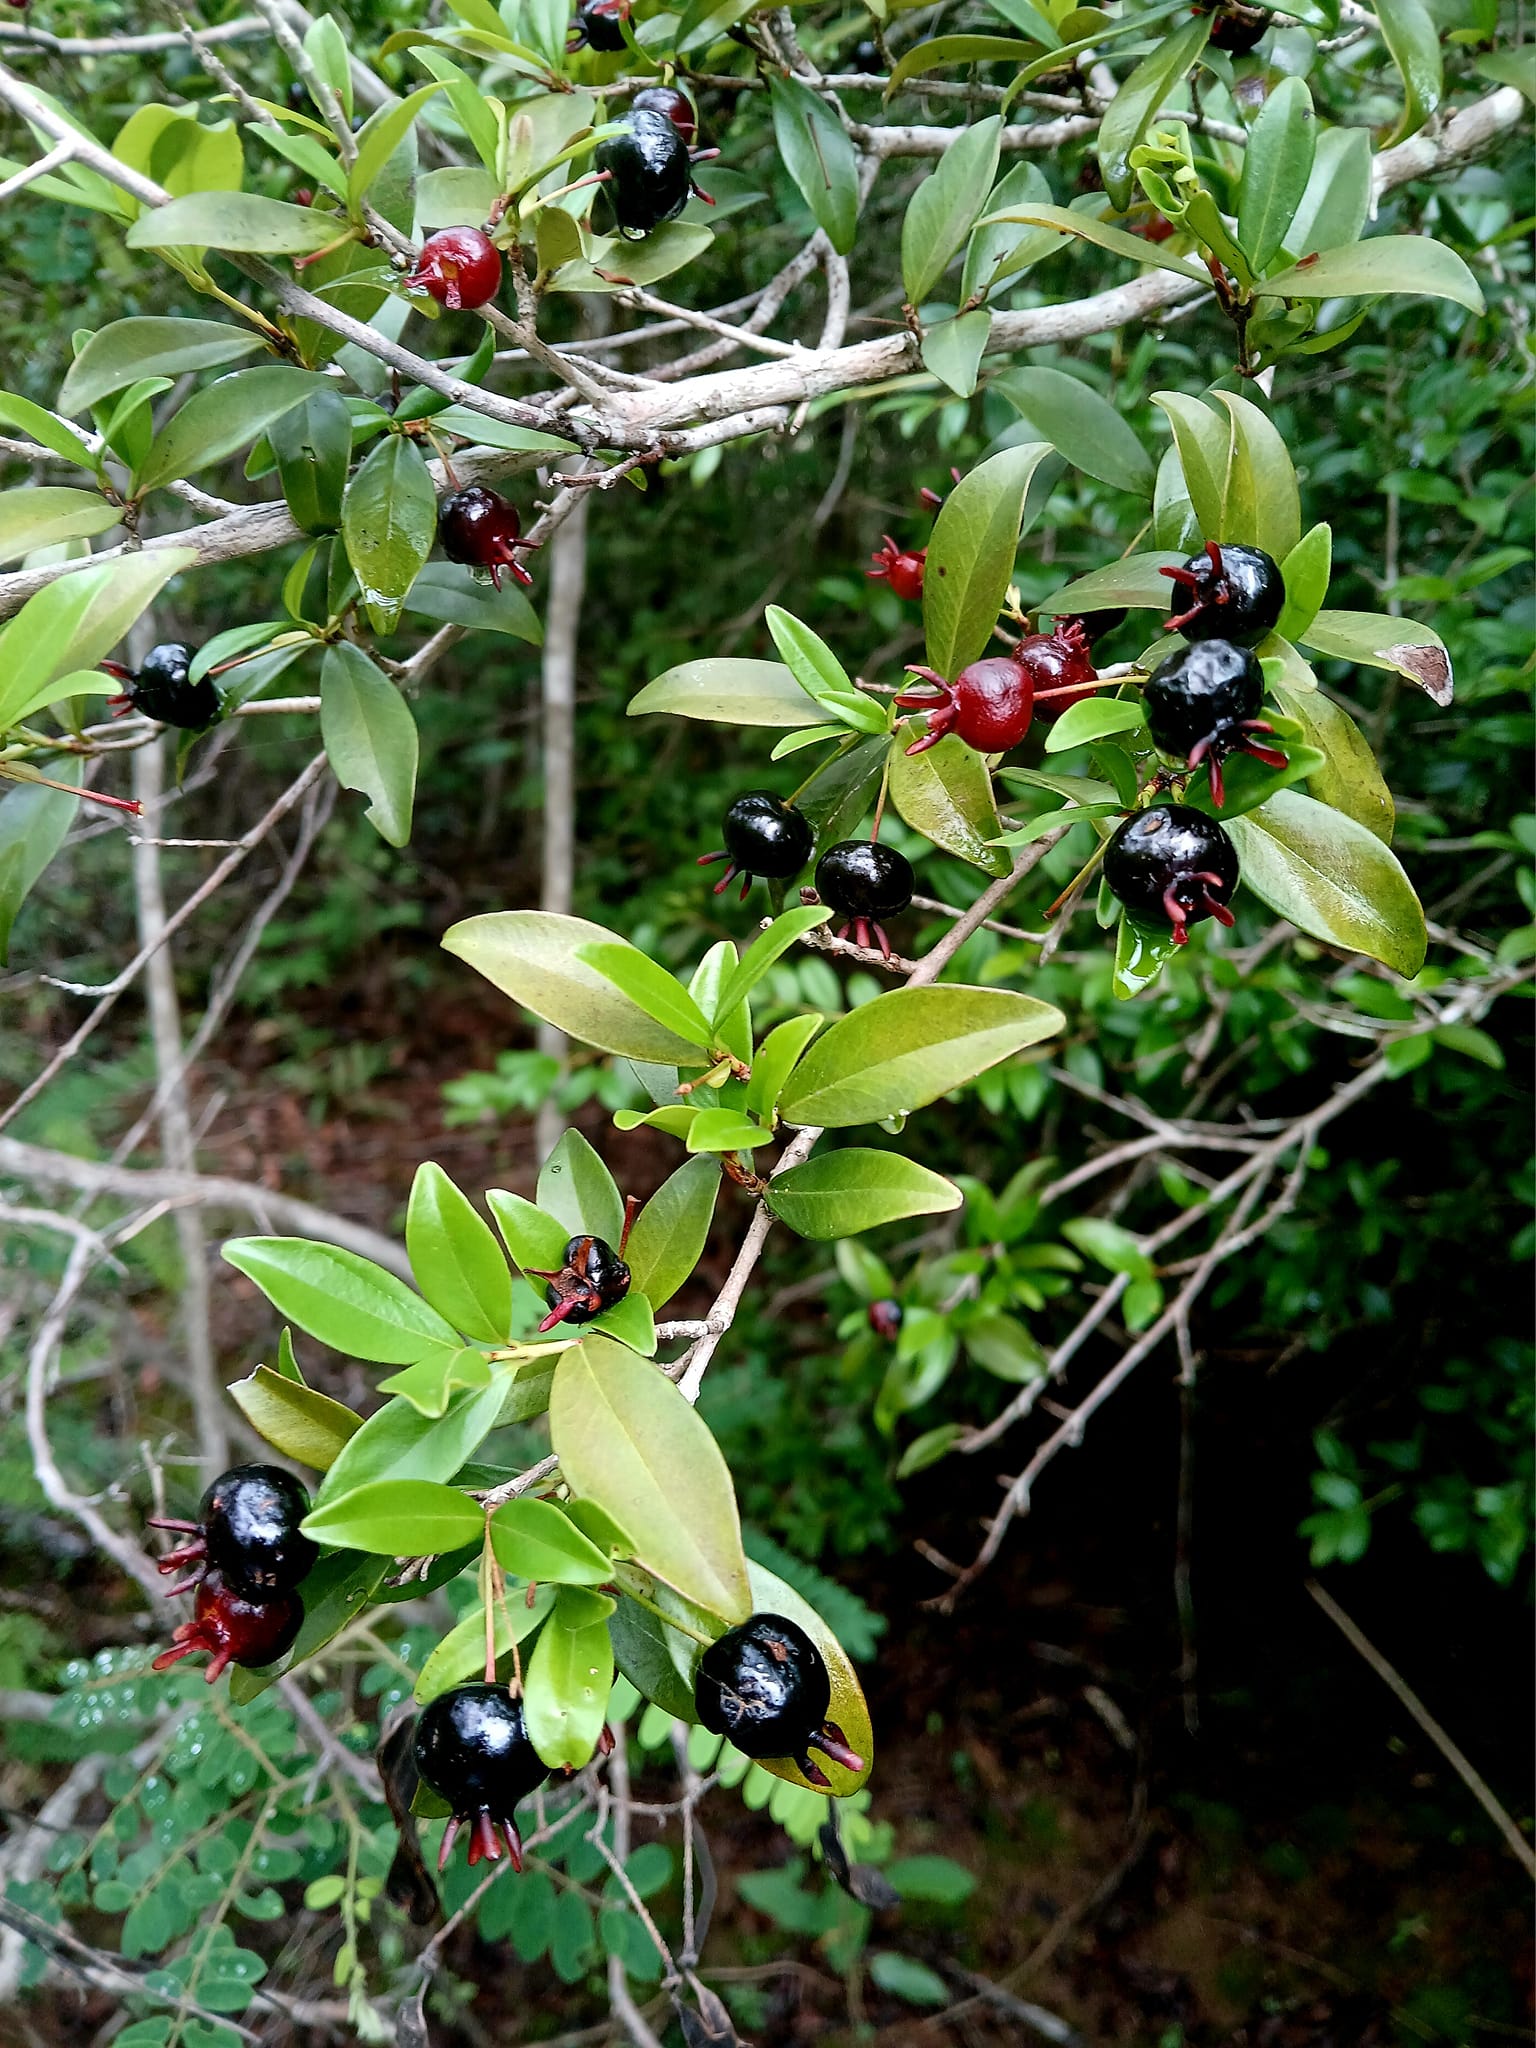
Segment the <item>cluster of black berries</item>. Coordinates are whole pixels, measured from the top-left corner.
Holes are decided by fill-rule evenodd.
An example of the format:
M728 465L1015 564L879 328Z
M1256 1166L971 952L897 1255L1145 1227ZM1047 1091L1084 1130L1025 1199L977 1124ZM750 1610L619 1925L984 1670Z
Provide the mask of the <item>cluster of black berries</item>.
M152 1516L150 1526L182 1533L189 1539L158 1561L163 1574L194 1564L191 1574L166 1590L169 1596L195 1590L194 1619L175 1629L172 1647L154 1659L153 1669L162 1670L189 1655L205 1651L211 1658L205 1676L213 1684L231 1662L258 1668L273 1663L294 1644L305 1612L297 1590L317 1559L318 1548L300 1527L311 1506L305 1487L281 1468L253 1463L234 1468L215 1479L203 1495L197 1522Z
M713 201L693 182L692 165L719 152L692 150L697 133L697 117L690 99L677 87L657 85L638 90L617 132L599 144L594 155L595 170L604 184L620 235L630 239L640 239L658 226L678 216L692 194L712 205ZM592 0L577 18L596 13L611 0Z
M845 920L839 936L852 932L859 945L877 944L887 959L891 949L881 921L901 913L909 906L916 880L910 864L898 850L878 842L849 840L832 845L820 857L815 872L815 888L822 902ZM814 843L812 828L801 812L769 793L752 790L733 801L723 820L724 849L699 856L700 866L726 860L728 868L714 890L720 895L739 873L743 878L741 896L744 900L754 878L788 882L800 873L810 858Z
M204 731L220 716L221 704L216 685L207 674L194 683L189 676L196 651L185 643L167 642L153 647L135 672L111 660L100 663L100 668L123 683L122 693L108 701L117 716L131 709L167 725L194 732Z

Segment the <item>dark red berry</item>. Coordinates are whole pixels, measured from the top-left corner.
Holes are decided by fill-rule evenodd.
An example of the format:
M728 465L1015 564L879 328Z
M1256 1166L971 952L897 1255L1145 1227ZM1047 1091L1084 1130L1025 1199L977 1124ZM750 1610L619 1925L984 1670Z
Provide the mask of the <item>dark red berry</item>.
M477 485L453 493L442 501L439 510L438 533L448 559L488 570L494 585L499 589L501 571L506 568L523 586L530 586L533 579L517 558L516 550L532 548L536 543L520 539L520 520L516 508L496 491Z
M260 1602L244 1598L228 1585L219 1570L209 1570L198 1584L193 1619L174 1630L173 1646L153 1659L153 1669L162 1671L188 1655L207 1652L211 1659L204 1677L214 1683L230 1662L257 1669L272 1664L292 1646L304 1617L303 1603L296 1593L288 1592Z
M151 649L136 673L129 674L114 662L100 665L123 680L124 690L112 703L116 709L132 708L157 721L184 730L203 731L219 717L221 706L216 685L207 675L192 683L189 673L195 650L185 643L162 643Z
M867 1312L867 1321L872 1332L884 1341L894 1341L900 1331L903 1320L903 1310L898 1302L887 1298L870 1303Z
M698 857L699 866L727 860L727 869L713 891L721 895L739 873L744 877L741 896L744 900L754 878L787 882L800 872L810 858L814 843L811 826L800 811L765 791L750 791L734 800L723 820L724 849Z
M865 572L869 580L886 580L897 597L917 602L923 595L926 549L902 551L890 536L885 535L881 549L872 555L872 567Z
M513 1815L517 1804L543 1784L549 1773L528 1735L523 1705L502 1686L489 1683L464 1684L438 1696L421 1713L414 1739L414 1758L421 1780L452 1808L437 1863L440 1871L445 1867L460 1827L470 1822L469 1863L500 1858L499 1828L515 1871L522 1871L522 1843Z
M1240 0L1226 0L1216 10L1209 40L1211 46L1234 56L1243 55L1252 51L1263 38L1272 23L1270 10L1240 4ZM1197 5L1190 10L1197 14L1211 10Z
M621 132L599 143L594 155L595 168L606 175L606 190L621 235L638 239L682 211L691 192L691 166L688 147L671 120L660 114L639 109L627 116Z
M1235 921L1227 905L1240 874L1236 847L1220 823L1202 812L1180 804L1159 804L1125 819L1109 840L1104 859L1104 878L1114 896L1136 917L1151 925L1171 925L1175 944L1186 944L1190 925L1212 916L1228 927Z
M1208 765L1211 795L1219 809L1225 801L1221 762L1235 750L1247 751L1272 767L1285 767L1287 756L1256 741L1251 735L1274 729L1257 715L1263 703L1264 679L1260 663L1251 650L1221 639L1207 639L1191 644L1162 662L1149 678L1144 691L1148 726L1155 744L1164 753L1186 759L1191 768Z
M1286 600L1283 576L1277 562L1261 548L1209 541L1203 554L1193 556L1181 566L1159 571L1179 585L1190 600L1186 610L1168 619L1164 630L1181 632L1188 641L1217 638L1251 646L1265 638L1278 622Z
M692 102L679 88L668 86L651 86L643 88L635 94L631 104L634 109L658 114L670 121L687 147L691 149L697 134L697 114Z
M899 914L909 906L916 880L910 864L899 851L876 841L843 841L825 850L815 870L815 887L820 900L846 921L837 936L846 936L851 928L856 944L867 947L874 941L888 960L891 950L881 920Z
M986 657L971 664L951 684L931 668L910 665L908 672L937 687L939 697L904 692L896 698L897 709L926 711L927 731L907 748L909 755L925 752L951 732L981 753L1000 753L1018 744L1028 731L1034 711L1034 681L1029 667L1011 655Z
M628 0L579 0L566 48L575 50L585 47L601 53L616 53L627 48L621 25L630 13Z
M311 1508L309 1494L299 1481L282 1469L262 1463L234 1467L214 1480L203 1495L197 1523L150 1517L150 1526L187 1533L190 1539L157 1561L161 1573L172 1573L187 1564L206 1559L193 1577L166 1590L171 1594L189 1590L205 1568L218 1571L232 1591L249 1600L262 1601L295 1590L313 1567L319 1548L299 1527Z
M631 1270L618 1253L601 1237L587 1235L569 1238L563 1254L562 1267L555 1273L528 1268L531 1277L547 1278L546 1301L549 1312L538 1326L543 1333L563 1322L584 1324L624 1300L631 1286Z
M457 227L439 230L425 241L412 271L405 279L406 289L422 290L452 311L477 309L495 299L502 279L502 257L487 235L475 228Z
M781 1615L759 1612L709 1646L700 1660L695 1685L695 1706L701 1722L710 1732L726 1736L741 1753L753 1758L792 1758L811 1781L826 1787L830 1782L807 1754L815 1746L851 1772L863 1769L863 1760L851 1750L840 1730L826 1719L831 1701L830 1677L822 1654L800 1625Z

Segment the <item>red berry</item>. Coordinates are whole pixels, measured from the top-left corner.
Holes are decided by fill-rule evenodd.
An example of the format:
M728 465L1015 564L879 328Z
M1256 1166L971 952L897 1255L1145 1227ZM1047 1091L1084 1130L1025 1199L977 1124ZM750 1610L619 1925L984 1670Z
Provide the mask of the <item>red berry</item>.
M1015 648L1014 658L1028 669L1033 683L1036 710L1053 719L1074 704L1094 695L1099 685L1091 654L1089 633L1081 619L1066 617L1056 619L1053 633L1029 635Z
M634 109L657 113L670 120L685 144L691 148L697 135L697 114L691 101L679 88L666 86L651 86L643 88L635 94L632 103Z
M500 494L482 486L472 486L444 498L439 510L439 537L449 560L489 570L494 585L499 589L501 569L508 569L517 581L528 587L533 580L516 557L515 548L537 545L520 539L520 521L516 508Z
M488 237L479 229L459 227L440 230L425 241L414 268L405 281L406 289L423 290L452 311L473 310L493 300L501 286L502 258Z
M871 557L873 566L865 573L870 580L886 580L898 597L912 601L919 601L923 594L926 549L901 551L889 535L883 537L883 547Z
M298 1594L289 1592L260 1603L239 1596L217 1570L209 1570L198 1585L193 1620L175 1629L172 1647L154 1659L153 1669L162 1671L186 1656L206 1651L211 1656L205 1679L214 1683L230 1662L261 1668L274 1662L293 1645L305 1612Z
M903 1323L903 1310L899 1303L891 1299L880 1299L870 1303L867 1310L867 1320L869 1328L876 1336L885 1341L894 1341L899 1334Z
M1033 716L1035 682L1029 668L1011 656L994 656L974 662L951 683L930 668L911 666L909 672L938 687L940 697L904 693L896 698L897 709L926 711L928 731L906 750L911 755L926 751L951 732L982 753L1001 753L1018 744L1027 733Z

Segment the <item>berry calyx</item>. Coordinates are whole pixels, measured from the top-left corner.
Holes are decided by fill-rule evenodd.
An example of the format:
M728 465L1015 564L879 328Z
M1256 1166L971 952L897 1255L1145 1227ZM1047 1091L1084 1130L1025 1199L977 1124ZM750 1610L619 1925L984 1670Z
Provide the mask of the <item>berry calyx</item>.
M1133 914L1149 924L1170 924L1175 944L1187 944L1189 926L1212 916L1228 927L1235 921L1227 905L1240 874L1237 850L1221 823L1186 805L1160 804L1126 818L1110 839L1104 856L1103 877L1114 896Z
M698 865L709 865L724 859L728 864L724 875L714 888L715 895L723 894L737 874L744 876L740 897L744 900L754 879L788 881L801 871L811 856L814 840L811 825L798 810L765 791L750 791L737 798L727 810L723 823L724 848L698 857Z
M1216 9L1209 40L1211 46L1234 56L1250 53L1263 38L1271 24L1272 16L1270 10L1241 4L1241 0L1224 0ZM1211 11L1205 7L1195 6L1190 11L1196 14Z
M189 731L203 731L220 716L221 704L216 686L207 674L193 684L189 672L196 651L185 643L166 642L152 648L136 672L130 672L115 662L104 662L98 665L124 682L122 693L109 701L116 714L131 708L161 723Z
M310 1495L300 1482L280 1467L252 1463L229 1470L214 1480L203 1494L197 1523L157 1517L148 1518L152 1527L187 1533L189 1540L158 1560L158 1570L166 1575L192 1562L200 1564L193 1576L165 1590L169 1596L191 1589L206 1571L218 1571L234 1593L258 1603L296 1590L318 1558L318 1547L299 1527L310 1510Z
M452 311L473 310L490 302L497 295L502 279L502 257L487 235L477 228L459 227L442 229L425 240L414 267L404 281L407 290L421 290Z
M443 1692L422 1711L414 1737L414 1759L421 1779L452 1808L439 1853L438 1870L444 1870L461 1826L470 1824L469 1865L482 1860L498 1861L502 1852L498 1828L515 1871L522 1870L522 1844L513 1814L517 1803L543 1784L549 1773L528 1735L523 1704L495 1683L471 1683Z
M637 92L631 103L633 109L659 114L670 121L687 147L691 149L697 134L697 114L693 104L684 92L674 86L647 86Z
M630 13L629 0L580 0L571 27L566 49L573 51L586 47L600 53L615 53L626 49L626 44L621 25Z
M501 571L506 568L520 584L531 587L532 577L518 559L515 550L536 547L538 543L521 539L519 514L511 502L493 490L477 485L452 493L441 502L437 529L445 553L452 561L488 570L494 586L499 590Z
M894 1341L901 1329L904 1317L901 1305L893 1299L882 1299L870 1303L867 1310L867 1319L869 1327L876 1336L886 1341Z
M691 165L688 146L668 116L640 108L627 115L621 132L599 143L593 158L598 173L606 175L606 187L619 232L627 238L640 238L682 211L692 190Z
M1218 809L1224 804L1222 761L1234 751L1246 751L1272 767L1285 767L1286 755L1253 739L1255 733L1273 731L1273 727L1259 716L1265 687L1261 664L1250 649L1218 638L1193 642L1161 663L1144 686L1147 721L1154 743L1164 753L1185 758L1192 769L1207 764L1212 798Z
M873 941L888 961L892 953L881 920L899 914L909 906L916 880L909 861L898 850L875 841L844 841L825 850L815 870L815 888L822 902L846 920L836 936L845 937L851 929L856 943L867 948Z
M1211 541L1201 555L1193 556L1180 567L1162 569L1159 573L1180 585L1191 600L1186 610L1166 620L1165 631L1179 631L1190 641L1219 638L1252 647L1274 629L1284 607L1285 591L1282 573L1274 558L1260 548Z
M231 1662L256 1669L272 1664L293 1645L304 1617L303 1601L292 1591L258 1603L242 1596L229 1585L221 1572L209 1569L198 1584L193 1619L174 1630L172 1647L154 1658L152 1668L161 1671L190 1655L206 1652L211 1658L204 1677L212 1685Z
M901 550L889 535L884 535L882 548L871 556L872 566L865 572L868 580L885 580L898 597L911 601L919 601L923 594L926 548L918 550Z
M704 1727L726 1737L745 1755L755 1759L793 1759L811 1783L830 1788L828 1778L808 1756L813 1746L850 1771L863 1770L863 1759L851 1750L841 1730L826 1718L832 1695L826 1660L803 1628L785 1616L760 1611L710 1645L700 1660L695 1685L695 1706Z
M531 1277L547 1279L546 1302L549 1312L537 1327L542 1334L562 1322L585 1323L618 1304L628 1294L632 1276L623 1256L640 1202L633 1196L627 1200L621 1238L617 1253L603 1238L588 1234L571 1237L566 1243L559 1270L525 1269Z

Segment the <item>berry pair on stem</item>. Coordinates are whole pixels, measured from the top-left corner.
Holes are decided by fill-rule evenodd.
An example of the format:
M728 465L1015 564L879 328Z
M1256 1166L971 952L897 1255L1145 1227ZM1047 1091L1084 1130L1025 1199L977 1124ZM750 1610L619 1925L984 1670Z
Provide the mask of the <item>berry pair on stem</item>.
M1286 602L1283 575L1273 558L1260 548L1211 541L1204 552L1178 567L1161 570L1190 600L1186 608L1168 619L1164 630L1181 632L1188 644L1157 667L1144 687L1147 721L1154 742L1162 752L1184 758L1191 769L1207 764L1213 801L1219 809L1224 801L1222 762L1234 751L1245 751L1271 767L1285 767L1286 756L1252 737L1274 729L1259 717L1264 695L1263 671L1252 648L1274 630Z
M916 880L909 862L895 849L875 841L850 840L835 844L822 854L815 872L815 889L823 902L846 921L838 936L852 932L858 945L878 944L885 958L890 959L889 943L880 921L908 908ZM714 890L719 895L739 873L743 878L742 901L755 877L788 882L803 870L814 848L814 836L808 820L793 806L764 791L751 791L736 799L726 813L723 828L725 848L699 857L700 866L727 860L727 871Z
M192 1574L166 1589L168 1597L195 1589L194 1618L174 1631L173 1646L154 1659L153 1669L162 1670L191 1654L208 1653L207 1682L214 1683L230 1662L257 1667L272 1663L293 1645L305 1612L297 1590L318 1557L317 1547L300 1527L311 1506L306 1488L279 1467L254 1464L232 1468L213 1481L203 1496L196 1522L152 1516L150 1526L179 1533L187 1539L158 1561L162 1575L193 1564Z
M1058 619L1053 634L1034 633L1021 639L1008 655L988 656L971 664L951 683L931 668L910 664L907 670L938 693L905 691L895 699L898 710L925 712L928 730L907 748L909 756L927 752L951 732L981 753L998 754L1019 745L1029 730L1037 704L1048 704L1055 713L1093 694L1098 685L1087 630L1081 618Z

